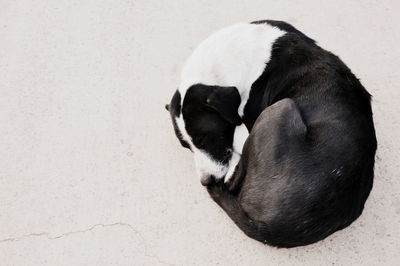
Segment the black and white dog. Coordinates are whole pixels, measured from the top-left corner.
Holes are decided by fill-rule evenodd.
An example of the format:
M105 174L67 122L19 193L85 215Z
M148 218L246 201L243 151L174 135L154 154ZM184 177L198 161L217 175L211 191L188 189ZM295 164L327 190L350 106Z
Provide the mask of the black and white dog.
M292 247L313 243L349 225L360 215L372 187L375 151L377 146L370 102L370 96L350 70L338 57L320 47L311 39L287 23L268 20L234 25L214 33L197 47L184 66L180 85L167 108L170 112L175 132L182 145L193 152L196 166L203 185L207 185L210 195L248 236L268 244L280 247Z

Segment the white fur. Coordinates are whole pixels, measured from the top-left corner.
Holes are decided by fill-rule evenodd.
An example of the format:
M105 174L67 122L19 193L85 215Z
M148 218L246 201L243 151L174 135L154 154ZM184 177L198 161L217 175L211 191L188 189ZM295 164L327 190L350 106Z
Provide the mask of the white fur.
M228 168L228 166L220 163L212 159L208 154L203 151L196 148L194 148L193 153L194 153L194 157L197 173L198 173L200 177L205 177L211 175L213 175L216 179L220 179L224 177L226 175Z
M226 183L230 180L234 173L237 165L239 163L241 156L242 155L235 152L233 152L232 155L231 160L230 158L228 169L226 174L224 178L224 182Z
M238 111L239 115L243 117L243 109L248 99L251 86L263 72L270 58L273 42L286 33L277 28L266 24L240 23L227 27L213 34L198 45L183 67L179 89L182 101L188 88L197 83L201 83L205 85L226 86L233 86L237 88L241 97L241 104Z
M181 112L181 116L180 114L179 118L176 118L176 122L182 136L183 140L185 140L189 145L192 150L194 146L191 138L188 134L186 130L185 125L183 118L183 114Z
M244 144L249 135L249 133L246 126L242 123L242 124L236 127L235 130L233 142L233 150L239 154L241 155Z
M227 27L213 34L199 44L187 61L183 68L181 76L181 82L178 89L181 95L181 106L187 90L187 89L194 84L200 83L205 85L226 86L233 86L237 88L241 97L241 103L238 109L239 116L243 116L243 109L248 99L250 90L252 85L255 81L263 72L267 64L270 59L272 46L277 39L286 33L275 27L265 24L238 23L234 25ZM223 178L230 170L228 180L233 173L234 169L239 161L242 148L245 140L243 132L239 134L242 138L238 138L234 147L234 152L229 164L229 168L212 159L208 154L203 151L196 148L193 143L185 128L184 121L181 115L177 122L179 128L185 141L189 143L194 154L197 171L201 176L208 175L213 175L217 178Z
M229 162L229 166L226 174L224 180L226 182L228 182L233 175L236 167L240 160L244 144L246 140L249 135L249 133L245 125L241 124L235 128L235 130L233 142L233 152L231 160Z

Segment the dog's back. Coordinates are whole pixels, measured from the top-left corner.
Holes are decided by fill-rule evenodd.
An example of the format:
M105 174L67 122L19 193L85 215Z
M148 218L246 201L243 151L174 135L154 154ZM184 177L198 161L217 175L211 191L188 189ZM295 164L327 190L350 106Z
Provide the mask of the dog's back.
M313 41L295 29L278 40L268 71L269 78L264 90L261 103L257 108L264 110L255 122L249 122L253 128L244 148L242 157L232 182L236 183L235 191L230 191L223 185L209 187L210 194L215 199L242 230L251 237L263 242L282 247L289 247L309 244L317 241L347 226L360 215L373 184L373 171L376 141L370 104L370 96L351 72L337 57L315 45Z

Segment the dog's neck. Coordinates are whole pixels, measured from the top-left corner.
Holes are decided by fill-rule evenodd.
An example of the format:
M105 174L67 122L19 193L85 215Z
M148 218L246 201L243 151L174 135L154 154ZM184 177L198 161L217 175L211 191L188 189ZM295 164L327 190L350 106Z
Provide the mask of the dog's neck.
M254 83L250 91L249 96L247 101L244 105L244 109L242 119L243 122L246 126L250 132L256 120L263 110L278 100L280 100L276 97L280 92L277 87L273 90L267 86L268 82L268 77L266 77L267 69L262 76Z

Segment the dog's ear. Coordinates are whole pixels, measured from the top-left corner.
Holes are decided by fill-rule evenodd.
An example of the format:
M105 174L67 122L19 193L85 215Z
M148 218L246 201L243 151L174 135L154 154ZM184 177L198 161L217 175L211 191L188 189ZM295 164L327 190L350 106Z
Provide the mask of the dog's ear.
M237 126L241 124L242 122L241 118L238 113L238 108L241 102L241 98L239 93L236 87L223 87L215 86L213 90L206 100L206 106L219 113L222 117L224 119L230 123Z

